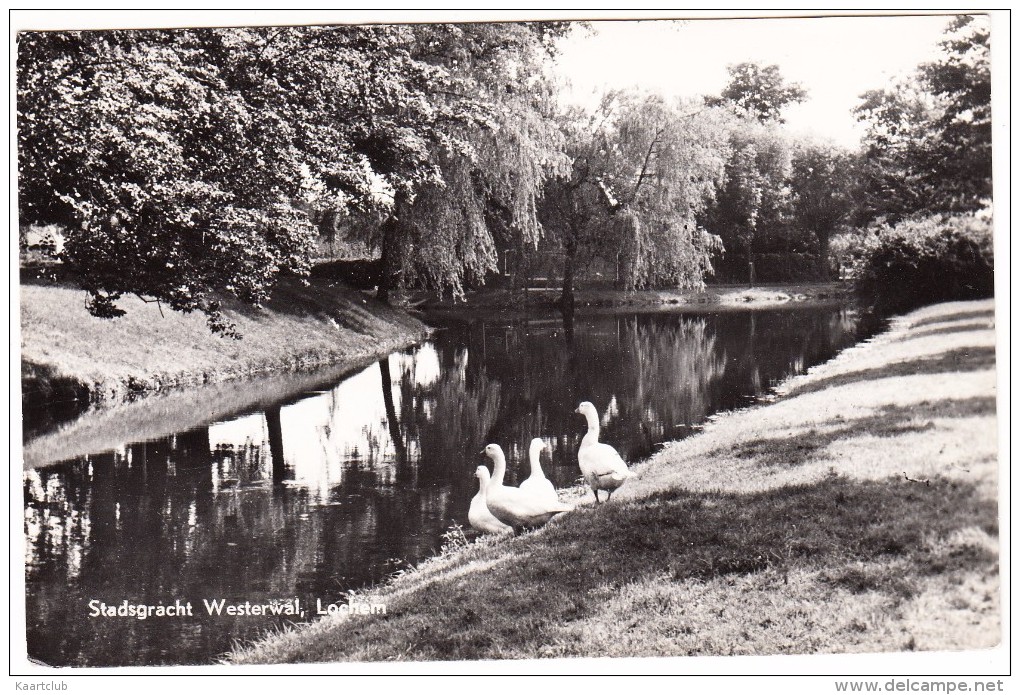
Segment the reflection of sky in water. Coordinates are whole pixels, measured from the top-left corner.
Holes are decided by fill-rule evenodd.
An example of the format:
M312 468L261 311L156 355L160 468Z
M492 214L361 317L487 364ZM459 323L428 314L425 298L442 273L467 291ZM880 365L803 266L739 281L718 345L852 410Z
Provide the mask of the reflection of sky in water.
M396 449L387 429L387 415L381 387L382 371L378 362L370 366L351 375L330 390L304 396L301 400L282 407L280 413L285 464L292 473L287 480L309 488L320 502L326 502L332 489L343 482L345 469L353 465L369 465L382 480L392 480ZM439 379L441 372L438 352L430 342L408 353L390 355L391 391L396 411L402 410L400 382L409 381L419 388L427 388ZM268 456L270 448L269 427L263 412L209 425L209 442L212 449L240 449L254 446ZM466 350L458 367L466 369ZM416 452L413 447L407 454L414 460Z
M441 366L438 352L432 343L425 343L409 354L390 355L391 368L396 363L399 369L393 370L393 374L412 373L415 386L428 387L435 383L441 375Z

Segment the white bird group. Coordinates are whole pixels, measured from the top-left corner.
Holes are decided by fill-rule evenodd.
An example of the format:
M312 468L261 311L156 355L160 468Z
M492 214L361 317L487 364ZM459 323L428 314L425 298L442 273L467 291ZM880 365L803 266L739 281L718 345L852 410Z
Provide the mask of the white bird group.
M529 449L531 475L516 488L503 485L507 459L498 444L488 444L483 451L493 462L492 476L484 465L477 467L475 475L479 480L479 491L471 500L468 517L471 526L484 533L513 533L520 529L542 526L557 515L572 510L572 505L560 502L554 486L545 476L541 466L540 455L545 443L541 438L534 438ZM582 402L576 411L587 418L588 431L582 440L578 453L578 460L582 475L593 491L598 502L598 490L606 490L610 495L634 474L613 447L598 441L600 427L597 411L590 402Z

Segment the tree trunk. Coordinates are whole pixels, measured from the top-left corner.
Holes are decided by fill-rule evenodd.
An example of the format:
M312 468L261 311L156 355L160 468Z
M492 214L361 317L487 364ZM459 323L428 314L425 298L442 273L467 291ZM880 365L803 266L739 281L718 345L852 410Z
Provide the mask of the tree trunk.
M274 483L281 483L285 478L285 466L282 434L281 411L280 405L265 410L270 447L270 451L272 462L272 476Z
M560 307L564 314L573 314L575 301L574 294L574 280L575 260L577 248L576 237L572 230L570 236L566 239L563 272L562 289L560 303Z
M388 357L384 357L379 363L382 381L382 391L389 433L394 446L396 460L398 467L398 473L405 471L408 460L406 448L401 434L392 393L392 380Z
M564 310L562 313L562 320L564 332L565 343L568 348L573 348L574 332L574 313L571 309L570 311Z
M403 262L400 232L400 217L405 213L408 206L406 194L399 192L395 195L393 213L382 225L383 232L380 275L378 282L377 299L386 303L390 302L392 293L399 287Z
M386 303L390 302L391 292L396 289L399 278L397 271L400 266L399 237L397 231L397 220L391 217L383 223L383 235L381 261L380 275L378 279L377 299Z
M748 266L748 279L749 287L753 287L756 280L754 264L754 254L753 250L755 231L754 227L749 227L742 235L746 250Z
M831 279L829 260L830 235L828 231L816 231L816 235L818 240L819 257L818 261L819 267L819 273L822 280L827 281Z

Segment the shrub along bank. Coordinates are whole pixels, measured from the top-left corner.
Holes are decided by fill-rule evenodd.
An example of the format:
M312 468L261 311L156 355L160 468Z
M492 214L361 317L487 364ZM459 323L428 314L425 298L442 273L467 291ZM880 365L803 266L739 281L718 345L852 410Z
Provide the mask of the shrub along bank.
M994 296L994 262L991 213L987 210L974 213L951 215L936 215L904 220L895 225L879 225L852 236L841 244L855 266L857 296L861 303L882 315L901 313L924 305L948 301L980 299Z

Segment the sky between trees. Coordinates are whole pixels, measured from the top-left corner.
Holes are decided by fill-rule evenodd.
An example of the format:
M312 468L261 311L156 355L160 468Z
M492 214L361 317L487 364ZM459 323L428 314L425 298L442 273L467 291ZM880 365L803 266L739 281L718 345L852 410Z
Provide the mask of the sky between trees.
M809 94L803 103L790 105L783 113L790 131L814 134L846 146L856 146L864 130L851 113L861 93L887 83L891 78L910 74L918 64L934 59L948 16L871 16L867 17L778 18L671 21L594 21L590 33L578 28L561 44L556 72L571 83L570 98L580 104L591 102L594 90L637 87L671 96L691 97L719 93L728 80L727 65L748 61L778 65L783 76L791 82L802 84Z

